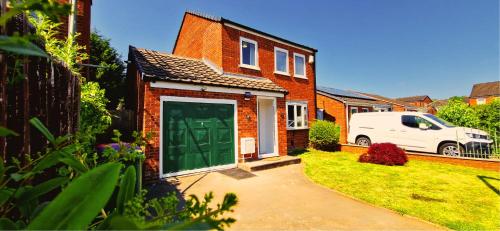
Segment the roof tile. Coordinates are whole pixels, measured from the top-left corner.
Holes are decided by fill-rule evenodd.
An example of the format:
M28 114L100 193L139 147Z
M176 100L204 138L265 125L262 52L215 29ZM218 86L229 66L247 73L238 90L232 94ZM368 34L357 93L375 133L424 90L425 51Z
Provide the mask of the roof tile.
M496 81L494 82L490 82L474 84L471 92L470 97L473 98L489 96L500 96L500 81Z
M286 93L288 91L266 78L252 77L245 77L229 76L223 75L217 72L201 60L177 56L147 49L137 48L130 46L130 53L132 54L133 60L137 65L140 72L146 76L146 77L165 81L181 82L186 83L194 83L218 86L227 87L278 92Z

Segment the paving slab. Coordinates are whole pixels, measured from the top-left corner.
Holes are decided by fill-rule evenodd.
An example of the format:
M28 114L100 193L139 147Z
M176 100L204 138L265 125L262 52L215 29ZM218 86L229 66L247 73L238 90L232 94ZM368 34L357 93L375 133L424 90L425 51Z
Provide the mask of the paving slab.
M205 192L213 191L217 202L222 200L223 196L226 192L234 192L238 197L239 203L231 217L236 218L237 222L230 227L235 230L294 230L315 229L330 230L334 229L393 230L428 230L445 229L436 225L408 216L404 216L389 210L371 205L345 196L337 192L311 182L303 173L303 168L301 164L295 164L246 174L238 171L245 171L240 169L235 172L213 172L176 178L172 179L180 195L186 196L192 194L203 196Z

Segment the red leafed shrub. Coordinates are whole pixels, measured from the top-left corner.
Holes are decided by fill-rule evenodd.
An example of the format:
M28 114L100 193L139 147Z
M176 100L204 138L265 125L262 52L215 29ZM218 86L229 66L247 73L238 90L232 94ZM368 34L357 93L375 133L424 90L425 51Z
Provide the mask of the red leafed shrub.
M392 166L393 165L403 165L409 160L405 152L394 144L390 143L380 143L378 144L372 144L369 148L367 153L363 154L359 157L359 162L379 164Z

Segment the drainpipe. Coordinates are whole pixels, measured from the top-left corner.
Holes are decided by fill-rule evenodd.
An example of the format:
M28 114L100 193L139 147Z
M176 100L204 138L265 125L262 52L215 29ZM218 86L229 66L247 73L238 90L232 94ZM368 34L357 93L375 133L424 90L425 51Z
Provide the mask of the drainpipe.
M68 36L70 36L75 35L76 31L77 24L77 20L76 20L78 13L77 0L70 0L71 8L71 12L68 18Z

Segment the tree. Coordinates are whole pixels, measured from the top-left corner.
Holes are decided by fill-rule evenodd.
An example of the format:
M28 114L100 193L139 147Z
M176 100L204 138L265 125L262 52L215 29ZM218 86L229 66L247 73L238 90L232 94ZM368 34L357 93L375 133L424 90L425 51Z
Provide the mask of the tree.
M498 132L500 132L500 99L495 99L490 103L482 105L475 106L474 109L476 112L480 120L479 125L480 128L489 131L494 130Z
M111 47L110 40L106 38L97 32L92 32L91 35L90 63L100 67L95 68L91 68L90 73L89 81L97 81L101 87L106 90L105 94L109 102L107 106L108 109L115 109L121 100L126 89L125 82L125 77L124 73L125 69L125 65L120 56L115 48Z
M471 127L475 128L479 126L480 121L478 116L474 109L470 107L467 103L464 102L462 97L453 97L449 99L448 104L442 107L438 112L437 116L458 126Z

